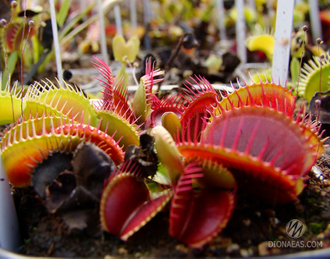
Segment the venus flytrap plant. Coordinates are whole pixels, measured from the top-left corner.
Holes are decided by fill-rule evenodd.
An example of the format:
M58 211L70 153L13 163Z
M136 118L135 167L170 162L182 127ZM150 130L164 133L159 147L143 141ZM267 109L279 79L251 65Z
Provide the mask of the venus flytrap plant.
M141 175L141 171L135 163L126 162L110 177L109 182L103 191L101 200L100 213L101 225L102 229L118 236L125 241L148 222L160 211L166 206L173 194L171 190L159 187L159 194L154 199L155 195L151 195L146 183Z
M56 134L54 131L54 123L51 117L48 119L44 116L43 118L25 121L14 126L4 135L1 145L1 152L8 178L12 184L18 187L22 187L30 185L31 174L32 170L30 166L34 166L43 159L43 154L42 150L57 149L61 144L61 142L65 144L68 140L75 142L76 138L63 134ZM35 127L36 121L41 121L41 131L37 132ZM52 130L48 132L46 130L46 123L50 123ZM11 159L14 155L16 159Z
M117 235L125 241L138 231L161 211L168 211L170 235L193 248L201 248L208 243L226 227L235 207L236 189L241 188L270 203L285 203L297 200L305 186L304 181L310 168L324 151L319 125L311 121L302 110L295 114L295 97L286 88L271 81L245 82L231 93L223 92L219 94L205 78L198 76L193 77L186 83L184 92L160 100L152 91L153 85L162 80L154 77L162 75L162 71L153 69L153 64L147 62L146 73L141 79L133 100L128 97L126 80L119 76L114 80L110 67L102 60L95 58L94 65L102 76L103 98L92 104L80 91L66 83L56 85L47 80L30 85L25 94L17 92L15 87L11 89L8 83L0 93L0 123L15 123L5 133L1 141L1 153L10 182L17 187L32 185L50 212L66 215L65 220L71 230L73 221L83 228L87 223L85 218L92 216L94 225L101 222L101 229ZM114 54L123 65L134 62L138 50L137 43L133 40L126 43L119 37L114 43ZM68 220L69 211L79 212L80 217ZM164 173L154 172L158 158Z
M156 126L151 130L151 134L155 139L155 146L158 157L171 183L167 188L171 189L173 194L170 211L170 235L193 247L200 247L211 240L226 224L231 214L234 202L234 192L227 191L236 188L235 178L239 186L258 196L260 192L268 194L260 198L270 202L285 203L296 200L304 187L303 180L309 170L316 160L324 151L317 125L309 121L305 122L302 114L298 114L297 118L293 119L293 114L295 103L295 97L282 86L271 83L255 83L242 87L230 94L225 94L220 102L214 95L210 86L205 79L200 79L197 89L191 84L187 96L180 95L161 101L154 96L152 100L156 104L164 103L160 108L163 113L161 120L164 125L169 125L170 133L160 126ZM210 111L211 118L191 121L199 106L208 107ZM218 210L213 222L206 226L206 220L209 210ZM124 190L130 185L124 182L119 183L119 178L114 181L110 180L109 186L121 185ZM116 232L123 240L127 238L126 234L113 230L113 226L104 228L112 233ZM138 227L121 230L133 234L142 226ZM290 148L280 140L285 137L291 140ZM110 208L115 208L114 203L110 203L108 212L104 212L106 207L101 210L101 214L109 214ZM128 193L129 197L136 195L137 188ZM107 196L113 198L111 193L106 192L102 199L107 200ZM167 122L171 119L176 122L174 126ZM150 212L142 214L149 219ZM139 222L146 222L141 218L137 219L131 216ZM159 207L155 205L152 216ZM182 222L187 222L183 229ZM196 189L200 195L195 196ZM248 185L242 184L248 181ZM126 226L126 222L120 225ZM186 116L185 120L181 119Z
M102 92L102 101L98 104L105 110L115 110L117 114L118 114L131 121L132 123L132 119L135 120L133 115L131 116L133 112L130 105L128 101L129 97L127 90L127 85L124 85L124 79L119 77L114 78L112 72L110 68L105 62L95 57L96 62L92 62L94 66L98 71L101 76L105 79L97 79L101 82L104 89Z
M245 43L246 48L251 52L256 51L260 51L264 53L270 62L272 64L274 48L275 43L275 39L273 31L271 30L262 29L260 26L256 25L256 30L250 36L246 38ZM270 68L268 69L263 71L263 72L260 76L259 73L254 73L253 72L252 77L254 81L259 82L272 81L271 77L272 69Z
M71 193L84 206L93 203L99 210L96 220L101 220L101 228L126 240L138 231L160 211L169 208L169 231L170 235L191 247L200 248L213 239L227 224L234 209L237 188L241 188L269 202L285 203L297 200L304 187L303 181L311 167L324 151L318 125L307 119L303 111L295 115L295 97L286 88L271 82L265 82L240 85L231 93L223 92L219 95L205 78L197 76L191 78L185 85L186 91L160 100L152 91L153 84L161 80L153 78L164 73L159 70L154 70L151 61L147 62L146 71L132 100L128 99L126 84L118 78L114 79L111 70L104 61L96 58L93 63L103 77L100 81L103 87L103 98L92 105L80 91L67 84L57 86L47 81L30 86L23 98L24 117L5 133L1 143L2 156L10 181L17 186L30 186L31 179L46 203L50 213L63 212L71 206L83 209L70 197ZM42 173L63 155L70 161L73 153L72 167L67 163L43 180ZM82 174L107 181L102 193L93 190L86 179L78 182ZM89 151L94 156L92 161L84 171L84 158ZM154 172L156 160L156 154L165 173ZM12 159L13 153L19 153L19 164ZM6 119L13 112L9 105L6 109ZM9 100L8 93L0 96L0 101ZM145 135L142 127L152 135ZM70 195L65 194L66 188L70 189ZM55 198L61 194L61 202ZM99 169L103 174L97 174Z
M191 159L183 162L180 152L170 134L162 126L156 126L150 133L155 136L155 146L161 162L172 183L174 194L171 204L170 215L170 234L174 237L182 241L192 247L201 247L219 233L226 225L233 210L235 196L234 192L226 191L235 189L236 183L230 172L224 169L217 163L213 163L206 159Z
M18 120L21 115L21 95L18 90L17 83L10 89L10 85L8 81L7 84L4 90L0 90L0 107L1 111L0 122L1 125L14 123ZM24 102L23 104L23 108L24 110L26 105Z
M101 130L112 136L113 134L115 141L119 141L119 145L125 150L127 149L129 145L139 145L139 130L142 125L134 124L138 121L134 120L131 124L126 118L122 117L115 112L110 110L98 109L97 113L100 119L101 127L100 125Z
M130 166L129 162L125 163L118 173L110 178L109 182L102 195L100 214L102 227L106 231L118 235L123 241L136 232L161 210L172 198L170 213L170 234L174 237L193 247L201 247L224 228L233 210L234 200L234 193L226 190L235 188L235 181L230 173L214 163L206 163L193 161L184 164L173 140L169 133L160 125L151 130L151 135L155 137L155 146L160 160L165 169L167 176L171 181L171 185L163 188L157 198L151 199L147 186L141 177L142 173L137 165Z
M291 42L291 50L290 52L292 56L292 59L290 65L290 69L292 82L295 87L297 99L298 97L298 87L299 87L302 64L302 62L306 52L308 26L304 25L301 30L297 32L295 36ZM297 60L299 53L300 55L300 61L298 64L298 58Z
M139 135L138 131L142 124L138 125L138 120L134 113L128 100L127 87L121 78L114 79L110 67L104 62L99 59L95 58L98 63L94 62L93 63L105 80L100 80L104 88L103 93L102 100L94 104L97 114L101 121L101 129L111 135L115 135L115 138L120 138L120 144L125 150L130 145L139 145ZM119 129L121 132L120 136L115 134Z
M292 77L292 82L288 82L289 87L295 86L295 90L297 95L304 97L307 101L311 100L313 96L317 91L322 92L329 90L327 79L329 73L327 68L329 57L328 53L324 53L321 48L322 55L319 50L317 55L315 48L320 49L321 40L318 41L318 45L313 47L307 45L307 33L308 28L305 24L293 37L291 44L291 52L292 60L290 66ZM274 49L274 36L270 34L264 34L258 31L258 33L247 38L245 44L250 51L260 50L264 52L271 62ZM252 77L254 81L263 82L272 81L271 76L267 72L264 76L254 75ZM315 55L302 65L302 61L306 54L306 48ZM321 75L323 70L326 75ZM300 57L300 62L296 59Z
M234 108L239 108L243 106L249 105L264 106L279 110L279 111L284 113L289 117L293 116L295 104L295 98L290 91L289 91L284 87L273 82L268 82L268 81L256 83L251 76L252 83L250 84L245 81L243 87L238 81L238 89L232 88L235 90L231 93L224 92L222 95L222 100L218 102L217 106L213 111L213 115L219 115L225 112Z
M48 82L36 83L29 87L23 99L24 113L23 122L19 122L4 136L2 146L2 155L6 161L5 166L6 170L10 176L10 181L17 186L23 186L29 184L30 172L29 167L35 165L43 160L43 155L40 154L40 150L58 149L58 145L65 145L69 142L76 143L70 147L74 150L78 143L84 141L93 141L110 154L121 149L118 144L122 145L138 144L138 136L137 129L139 128L132 125L135 121L130 122L115 112L116 109L109 111L101 109L95 109L81 91L74 88L68 84L56 86L49 81ZM26 161L25 165L19 170L13 165L7 156L18 150L23 149L32 143L35 143L34 148L25 153L21 152L21 157L22 161ZM6 116L2 116L4 122L14 122L12 116L10 121L9 114L13 114L14 110L9 105L4 108ZM1 103L10 102L9 89L1 95ZM120 164L123 159L123 152L114 158L115 163ZM110 147L107 139L111 136L117 140ZM17 94L15 94L13 100L18 106ZM66 126L70 117L71 121L71 126ZM57 127L62 128L54 131ZM105 132L110 133L109 137Z
M57 87L50 81L46 82L46 80L43 85L38 83L35 84L29 88L26 101L30 101L32 105L32 103L40 103L60 111L60 113L64 114L70 118L75 118L78 114L78 117L83 116L83 121L85 124L90 123L94 126L98 125L99 120L95 111L87 98L86 98L81 90L73 88L70 84L65 83L65 86L59 83L58 82L59 87ZM26 107L29 109L29 106Z
M245 42L246 48L250 51L254 51L259 50L265 53L265 54L270 61L272 61L274 48L275 40L273 33L271 33L263 32L261 28L257 29L255 33L247 38Z
M152 111L152 105L153 101L156 97L154 95L153 90L153 86L163 80L163 78L159 79L155 79L153 78L164 74L164 72L159 69L156 71L151 63L151 60L149 60L146 65L146 74L141 77L139 86L135 93L134 98L132 103L132 107L135 115L139 120L140 123L146 122L150 115Z
M315 92L320 91L324 92L329 90L328 82L329 68L329 55L327 52L322 60L318 57L314 56L309 62L304 64L301 75L300 83L298 87L299 95L304 97L308 101L310 101L315 93ZM322 75L321 72L321 66L322 68Z

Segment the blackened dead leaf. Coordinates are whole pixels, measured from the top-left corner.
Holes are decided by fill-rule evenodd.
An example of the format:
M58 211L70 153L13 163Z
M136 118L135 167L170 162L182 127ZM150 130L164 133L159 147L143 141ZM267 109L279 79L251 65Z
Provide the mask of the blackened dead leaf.
M108 178L110 174L116 167L113 162L105 152L90 142L85 144L80 144L77 148L72 161L73 171L76 177L77 186L84 186L90 193L96 197L100 198L104 183L104 180Z
M62 172L65 170L70 170L71 166L71 161L73 157L73 153L65 153L58 151L51 154L38 165L36 166L32 175L31 182L33 187L40 197L43 198L45 197L45 189L47 185L51 184L54 179Z
M66 203L70 196L72 192L76 187L76 181L75 177L72 172L66 171L62 173L58 175L58 176L51 184L46 187L46 206L49 212L54 213L59 209Z
M105 180L109 177L111 172L115 169L115 165L106 153L92 143L81 143L77 148L74 154L71 162L72 166L72 171L67 170L59 174L46 189L46 206L49 212L54 213L59 212L70 229L83 229L87 228L89 232L96 234L96 231L90 231L99 221L99 214L94 211L98 211L101 193L103 189Z
M138 163L144 176L146 177L151 176L152 178L155 174L157 170L158 164L158 158L155 152L154 151L154 138L147 134L143 134L141 135L140 136L140 147L138 147L134 145L129 146L125 154L125 161L130 160L132 160Z

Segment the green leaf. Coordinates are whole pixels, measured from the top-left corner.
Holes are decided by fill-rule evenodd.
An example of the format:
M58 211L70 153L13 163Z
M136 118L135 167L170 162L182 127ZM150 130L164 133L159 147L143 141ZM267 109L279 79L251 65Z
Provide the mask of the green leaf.
M130 38L126 45L129 47L129 51L127 53L127 58L129 62L133 63L135 60L139 50L140 45L140 41L138 37L136 36L134 36Z
M213 4L215 3L213 3L209 5L208 8L207 7L201 18L201 20L205 22L209 22L212 16L212 13L215 5Z
M34 64L37 63L42 53L43 49L43 48L38 38L38 35L33 35L31 39L32 40L32 44L33 60Z
M95 15L91 17L87 20L81 24L73 30L72 29L82 18L84 16L96 5L95 1L94 3L90 4L86 9L75 17L63 28L59 34L59 38L62 45L71 39L77 34L83 30L90 24L96 20L97 20L98 16L96 15ZM67 33L70 31L71 31L69 34Z
M172 185L176 184L180 176L183 174L184 170L180 153L172 137L168 131L164 127L160 126L157 126L152 129L151 134L155 139L155 146L159 160L164 168L165 171L171 181Z
M150 105L147 104L147 99L146 90L145 88L142 80L140 80L140 83L136 92L135 93L132 105L133 110L136 117L139 118L139 122L141 123L145 122L148 116L150 115L151 109Z
M126 54L127 50L126 47L126 43L124 37L121 35L116 35L113 39L112 44L113 52L115 60L116 60L123 63L123 58Z
M299 74L299 70L300 64L299 60L295 57L293 57L291 61L290 68L291 76L293 85L296 85L297 81L298 83Z
M116 82L118 82L118 83L122 81L123 82L119 85L121 86L120 92L123 92L128 85L129 79L129 75L126 71L125 66L126 68L125 64L122 64L121 68L116 75Z
M0 109L1 113L0 120L0 125L6 124L13 123L17 121L21 115L21 111L25 109L26 105L25 101L22 103L21 97L18 91L17 86L17 81L15 82L13 86L9 85L9 80L7 84L4 88L4 90L0 91Z
M179 133L181 132L182 128L180 120L175 113L171 112L166 112L162 115L161 120L162 126L170 133L173 138L178 132L179 129Z
M62 0L61 6L59 12L57 16L57 22L60 28L61 27L63 26L66 19L67 18L71 3L71 0L64 0L63 2Z
M6 68L3 70L2 77L2 89L0 90L5 90L7 83L10 79L12 74L13 73L17 63L18 57L17 51L12 51L8 59Z
M153 180L161 184L166 185L170 185L171 183L169 178L162 164L160 162L158 165L157 171L154 177L153 176Z
M126 63L124 57L126 56L127 60L131 63L135 61L140 45L140 41L136 35L132 37L126 42L123 36L121 35L116 35L114 38L112 43L114 56L117 61L124 63Z

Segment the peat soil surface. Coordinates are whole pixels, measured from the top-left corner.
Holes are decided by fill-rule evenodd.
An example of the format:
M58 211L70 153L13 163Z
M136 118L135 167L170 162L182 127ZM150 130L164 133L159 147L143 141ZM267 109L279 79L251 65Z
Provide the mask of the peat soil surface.
M101 257L108 256L151 257L188 257L225 256L234 257L261 256L294 253L301 251L330 247L330 155L326 153L319 159L317 166L322 170L322 175L316 175L311 172L305 182L307 186L299 197L298 201L284 205L265 204L258 199L243 192L238 192L238 199L235 210L226 228L208 244L201 249L191 249L168 235L169 225L169 213L165 211L160 213L126 242L121 241L118 237L107 233L101 233L95 236L85 231L69 230L59 215L49 214L36 194L31 188L13 188L14 197L18 214L23 242L20 252L25 255L63 257ZM286 224L293 219L300 219L308 229L300 239L292 239L286 233ZM269 247L270 241L304 241L304 244L315 247ZM94 228L98 228L98 221Z

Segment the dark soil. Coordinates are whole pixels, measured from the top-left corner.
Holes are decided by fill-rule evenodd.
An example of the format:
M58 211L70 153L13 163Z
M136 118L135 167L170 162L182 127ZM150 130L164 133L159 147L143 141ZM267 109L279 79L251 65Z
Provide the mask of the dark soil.
M13 189L24 243L21 248L21 254L40 256L69 257L79 256L88 257L107 256L160 257L171 257L242 256L260 256L293 253L306 250L330 247L330 205L329 201L330 195L330 156L326 154L317 162L324 175L316 176L311 172L306 182L307 186L299 197L299 201L281 206L264 203L242 192L238 192L238 199L235 211L226 228L210 243L202 249L191 249L169 236L168 231L168 212L160 213L138 232L124 242L114 235L103 233L95 237L83 231L69 231L59 215L50 215L44 207L40 200L31 188ZM318 241L313 243L316 248L268 248L269 241L290 241L294 240L287 236L285 230L286 224L292 219L298 219L304 222L307 227L306 233L298 241Z

